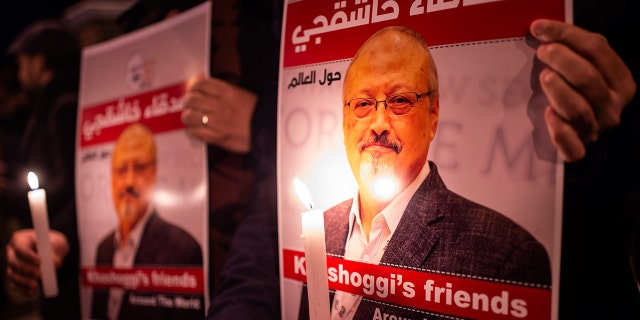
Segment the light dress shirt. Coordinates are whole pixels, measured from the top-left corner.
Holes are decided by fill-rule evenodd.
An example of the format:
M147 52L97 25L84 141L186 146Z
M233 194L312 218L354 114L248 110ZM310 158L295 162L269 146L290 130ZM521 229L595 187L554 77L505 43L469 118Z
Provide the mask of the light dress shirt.
M114 240L115 242L115 250L113 260L113 267L116 269L124 269L133 267L134 261L139 245L142 234L151 214L151 208L149 208L139 222L134 227L129 234L128 238L123 248L122 245L123 240L120 228L116 228ZM109 290L108 315L109 319L113 320L117 319L122 304L122 300L124 296L124 289L120 288L112 288Z
M354 198L349 217L349 233L346 241L344 259L373 264L379 264L388 243L397 227L406 207L416 191L428 175L430 171L428 163L425 163L421 171L411 184L410 184L402 191L379 213L372 220L370 232L368 241L363 229L359 213L359 201L357 193ZM332 320L344 319L349 320L353 319L356 311L363 297L361 296L342 291L336 291L334 297L332 305L331 316Z

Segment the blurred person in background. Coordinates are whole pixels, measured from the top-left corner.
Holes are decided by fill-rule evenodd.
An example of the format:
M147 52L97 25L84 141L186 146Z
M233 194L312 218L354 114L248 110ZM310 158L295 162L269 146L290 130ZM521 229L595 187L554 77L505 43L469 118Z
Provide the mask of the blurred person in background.
M1 60L0 79L0 199L4 199L4 193L9 184L7 178L9 165L14 162L15 152L18 148L20 135L24 127L26 115L24 104L24 95L20 89L20 85L17 79L17 65L13 58L5 54ZM14 304L9 308L9 298L5 289L7 285L5 272L6 268L6 247L4 246L8 241L11 234L16 228L16 219L3 212L0 205L0 237L2 245L0 248L0 271L0 318L11 317L9 314L18 314L24 311L19 307ZM30 303L20 304L26 308L30 307Z
M59 293L57 297L49 298L40 297L39 311L44 319L79 319L78 246L76 222L74 176L75 148L75 137L80 58L80 50L76 36L57 20L41 20L27 26L9 47L8 54L17 60L17 77L26 100L26 123L11 161L7 163L6 174L7 183L3 191L2 210L3 214L15 220L18 229L12 233L6 248L7 267L6 272L9 293L18 296L37 297L40 293L40 278L39 261L26 193L29 189L26 178L28 171L35 172L42 188L47 189L47 202L51 231L49 236L53 250L58 279Z

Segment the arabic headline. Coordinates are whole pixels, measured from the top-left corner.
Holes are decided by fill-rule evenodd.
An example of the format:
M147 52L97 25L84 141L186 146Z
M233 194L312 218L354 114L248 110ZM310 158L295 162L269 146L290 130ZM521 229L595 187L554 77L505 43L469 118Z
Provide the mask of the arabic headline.
M295 88L296 86L310 84L316 84L316 70L311 70L307 75L302 71L298 73L297 77L293 77L288 84L287 89ZM325 67L323 76L317 81L318 85L324 85L331 86L332 82L341 80L341 74L339 71L331 72L327 72L327 69Z
M504 0L354 0L348 1L336 0L334 1L295 1L287 4L287 16L283 41L284 51L283 67L288 67L340 59L351 58L363 41L374 32L384 27L392 25L402 25L413 28L424 36L430 46L434 46L528 36L529 23L538 17L543 16L560 20L564 20L564 9L562 1L546 0L528 0L524 1Z
M467 318L482 319L549 319L551 314L551 288L544 286L519 283L510 283L494 279L475 279L467 277L363 263L334 257L327 257L327 272L330 289L344 291L386 303L394 304L409 308ZM284 249L282 253L284 278L306 283L306 276L304 252Z
M180 114L183 108L183 97L187 89L187 83L183 82L130 97L122 97L117 100L90 107L83 108L81 112L80 127L80 143L81 147L115 140L124 127L132 123L139 122L147 124L154 133L179 129L184 127L180 118Z

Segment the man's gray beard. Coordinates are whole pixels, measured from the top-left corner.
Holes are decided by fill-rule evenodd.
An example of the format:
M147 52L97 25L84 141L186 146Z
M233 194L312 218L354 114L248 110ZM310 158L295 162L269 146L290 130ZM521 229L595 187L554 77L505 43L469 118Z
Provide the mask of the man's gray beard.
M379 161L378 157L374 157L370 162L366 162L361 164L360 169L360 177L362 182L367 186L372 187L374 182L379 178L386 177L394 177L393 168L387 164Z
M129 220L134 217L136 213L134 205L129 203L130 202L125 201L124 203L119 206L118 210L121 218L125 218Z

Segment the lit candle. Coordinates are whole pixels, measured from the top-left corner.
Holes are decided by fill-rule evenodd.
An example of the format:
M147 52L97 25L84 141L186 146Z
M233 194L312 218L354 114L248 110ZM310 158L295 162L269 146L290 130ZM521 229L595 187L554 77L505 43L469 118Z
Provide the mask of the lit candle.
M326 251L323 210L313 209L313 203L309 194L305 186L296 178L294 182L297 194L300 199L310 210L302 213L302 236L304 244L309 312L310 320L323 320L330 319L329 294L327 271Z
M45 297L54 297L58 295L58 287L53 258L52 247L49 238L49 225L47 213L46 198L46 194L44 189L39 189L39 185L37 177L33 172L28 172L28 183L32 190L28 192L28 197L31 213L33 223L36 234L36 240L37 250L40 257L40 267L43 290Z

